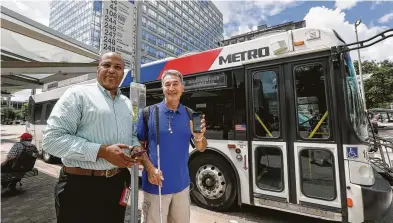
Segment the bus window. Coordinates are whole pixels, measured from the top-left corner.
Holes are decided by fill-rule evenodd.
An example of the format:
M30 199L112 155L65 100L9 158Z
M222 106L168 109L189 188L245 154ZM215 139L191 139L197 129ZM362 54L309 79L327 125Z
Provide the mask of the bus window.
M282 152L280 148L274 147L265 147L259 146L261 147L257 147L255 156L256 160L255 161L258 166L256 170L256 184L260 189L276 191L281 191L284 189L283 180L283 165Z
M162 102L164 99L163 93L161 92L156 92L158 93L153 93L147 94L146 99L146 106L148 106L156 104Z
M245 79L244 70L242 69L240 70L236 70L233 72L234 76L234 87L235 109L235 115L234 113L233 119L235 127L235 140L246 140L246 102L244 99L246 98L245 93Z
M205 134L206 138L211 139L220 139L231 140L235 139L234 110L234 92L232 87L230 83L228 83L228 87L224 88L210 89L212 88L196 91L188 92L184 92L181 99L181 103L189 107L195 111L199 111L205 114L206 118L206 130ZM220 72L220 74L225 73L227 77L227 81L232 83L232 71L225 72ZM213 76L215 74L209 74L209 76Z
M123 95L127 97L128 99L130 96L130 87L125 87L120 89L122 94Z
M330 132L328 121L328 114L324 78L324 67L319 63L315 63L313 64L301 65L296 67L294 71L295 75L296 91L296 97L298 117L298 130L301 138L306 139L313 138L329 138Z
M45 125L55 105L57 101L51 101L53 102L48 102L46 105L45 118L44 123L45 121Z
M43 106L43 104L39 104L38 106L37 103L34 107L34 124L41 124L42 122L41 117Z
M279 128L279 105L278 101L277 78L277 74L273 71L259 71L253 73L253 104L255 119L254 125L255 135L262 137L278 137L280 129Z
M326 200L334 200L336 196L334 166L333 154L331 151L324 149L304 148L306 149L301 150L299 158L300 167L301 185L302 192L305 196Z
M345 61L344 61L346 77L346 84L347 96L346 100L347 102L347 107L349 115L349 118L354 130L361 140L366 140L368 136L367 129L367 121L365 113L364 106L360 91L358 87L356 73L352 62L349 54L345 54Z

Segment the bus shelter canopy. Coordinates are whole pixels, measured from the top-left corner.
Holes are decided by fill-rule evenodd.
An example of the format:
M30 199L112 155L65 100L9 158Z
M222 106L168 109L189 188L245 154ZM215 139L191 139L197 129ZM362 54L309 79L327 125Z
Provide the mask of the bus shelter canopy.
M96 68L98 64L99 54L98 50L58 32L48 27L36 22L5 7L1 6L1 95L11 94L24 89L42 88L42 85L50 82L63 80L89 73L96 72Z

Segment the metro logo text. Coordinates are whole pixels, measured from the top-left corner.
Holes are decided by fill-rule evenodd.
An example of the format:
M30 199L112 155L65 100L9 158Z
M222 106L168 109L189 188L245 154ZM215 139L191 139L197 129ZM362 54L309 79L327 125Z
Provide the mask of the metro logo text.
M219 57L219 65L232 63L234 62L238 62L246 60L254 59L269 56L269 47L261 47L263 48L259 48L246 51L239 52L227 55L226 57L222 56Z

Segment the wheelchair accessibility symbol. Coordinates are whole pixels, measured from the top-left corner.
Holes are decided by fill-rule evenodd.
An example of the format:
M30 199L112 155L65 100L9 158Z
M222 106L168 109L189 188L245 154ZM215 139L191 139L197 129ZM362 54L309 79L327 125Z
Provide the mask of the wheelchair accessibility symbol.
M347 147L347 157L350 158L358 158L358 148L356 147Z

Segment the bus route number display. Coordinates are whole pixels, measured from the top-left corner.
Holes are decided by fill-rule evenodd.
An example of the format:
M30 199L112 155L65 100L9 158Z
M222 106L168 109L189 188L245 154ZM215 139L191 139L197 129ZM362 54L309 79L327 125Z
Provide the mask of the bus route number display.
M116 31L117 23L117 4L118 4L116 0L110 0L112 1L107 1L103 4L109 4L108 7L104 7L102 20L103 18L103 35L100 35L104 38L100 41L103 41L102 48L104 51L108 51L115 52L116 50L116 35L117 29Z

